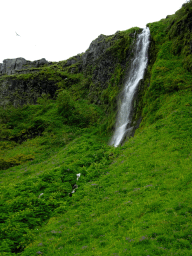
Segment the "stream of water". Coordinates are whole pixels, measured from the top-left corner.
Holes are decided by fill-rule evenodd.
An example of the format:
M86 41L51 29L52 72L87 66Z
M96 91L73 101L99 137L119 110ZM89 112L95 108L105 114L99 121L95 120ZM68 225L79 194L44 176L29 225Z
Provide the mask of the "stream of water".
M111 140L110 145L114 145L116 147L120 145L125 137L129 129L131 129L130 125L131 123L131 110L132 108L134 95L140 80L143 79L145 70L147 66L148 60L148 52L150 32L149 28L144 28L146 29L143 29L142 33L138 35L136 45L134 51L134 55L129 72L128 79L121 94L120 101L121 101L120 106L118 110L117 118L115 127L115 131Z

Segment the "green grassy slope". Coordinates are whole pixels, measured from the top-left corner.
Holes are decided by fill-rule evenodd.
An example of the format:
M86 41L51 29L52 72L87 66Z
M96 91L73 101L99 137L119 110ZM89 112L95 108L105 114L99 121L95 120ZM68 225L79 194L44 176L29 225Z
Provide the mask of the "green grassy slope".
M70 97L72 89L61 91L56 101L45 99L40 99L37 105L29 105L17 110L11 107L7 110L1 110L1 135L4 139L1 143L0 173L1 183L1 239L0 255L86 255L192 255L192 207L191 203L192 187L192 153L191 149L192 139L192 71L191 66L192 60L191 39L192 24L191 20L192 6L191 1L174 14L158 22L148 24L151 31L151 40L150 61L144 84L144 88L137 112L142 112L143 118L140 127L133 138L129 139L122 147L114 148L107 145L110 134L104 132L108 118L102 108L83 100L78 100L81 96ZM69 196L75 183L79 186L73 195ZM76 181L76 173L81 173L81 177Z
M166 97L166 104L160 110L165 117L154 124L144 129L122 147L114 150L120 155L106 169L100 168L101 176L93 178L81 187L84 182L81 177L77 183L81 185L71 199L68 209L58 216L51 218L47 224L36 232L36 241L29 246L22 255L34 255L39 251L47 255L146 255L191 255L192 251L191 198L192 188L191 183L192 177L191 170L192 166L191 155L191 120L192 100L191 94L185 95L175 93L174 97ZM186 102L191 105L185 106Z

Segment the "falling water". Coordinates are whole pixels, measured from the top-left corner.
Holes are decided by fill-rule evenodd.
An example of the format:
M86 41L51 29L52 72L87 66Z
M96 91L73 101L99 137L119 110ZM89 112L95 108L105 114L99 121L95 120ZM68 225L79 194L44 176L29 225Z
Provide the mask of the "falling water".
M118 113L117 118L114 135L113 136L110 144L115 146L116 148L121 143L126 135L130 128L131 120L131 110L134 96L135 92L140 80L143 79L145 70L147 66L148 58L148 51L150 32L149 28L145 28L138 36L135 49L133 62L132 62L128 77L129 77L122 92L121 103Z

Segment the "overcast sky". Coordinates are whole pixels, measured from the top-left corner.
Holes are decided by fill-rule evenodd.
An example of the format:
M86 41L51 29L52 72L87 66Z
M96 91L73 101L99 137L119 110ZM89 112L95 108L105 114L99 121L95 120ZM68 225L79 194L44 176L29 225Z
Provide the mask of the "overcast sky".
M101 34L109 35L113 34L118 30L125 30L135 26L144 28L147 23L158 21L168 15L173 14L187 1L185 0L99 0L95 1L87 0L1 0L0 15L1 34L0 47L0 64L4 59L22 57L30 61L45 58L49 61L58 61L67 59L73 56L86 51L92 41Z

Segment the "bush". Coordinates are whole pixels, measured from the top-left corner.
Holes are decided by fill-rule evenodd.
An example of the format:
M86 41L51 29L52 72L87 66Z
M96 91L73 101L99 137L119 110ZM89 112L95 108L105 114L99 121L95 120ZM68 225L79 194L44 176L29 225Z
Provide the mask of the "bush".
M5 170L11 167L19 165L27 161L35 159L34 158L34 156L30 155L26 155L20 154L16 156L8 159L5 159L0 157L0 170Z
M71 97L68 91L67 90L63 90L58 94L57 101L58 109L58 113L65 118L67 118L68 119L72 113L74 109L74 102Z
M86 127L90 124L94 124L98 118L97 109L93 104L87 104L89 103L85 100L74 101L69 91L65 90L61 90L63 91L60 91L57 98L57 102L58 112L63 118L63 122L69 125L72 125L82 127Z

